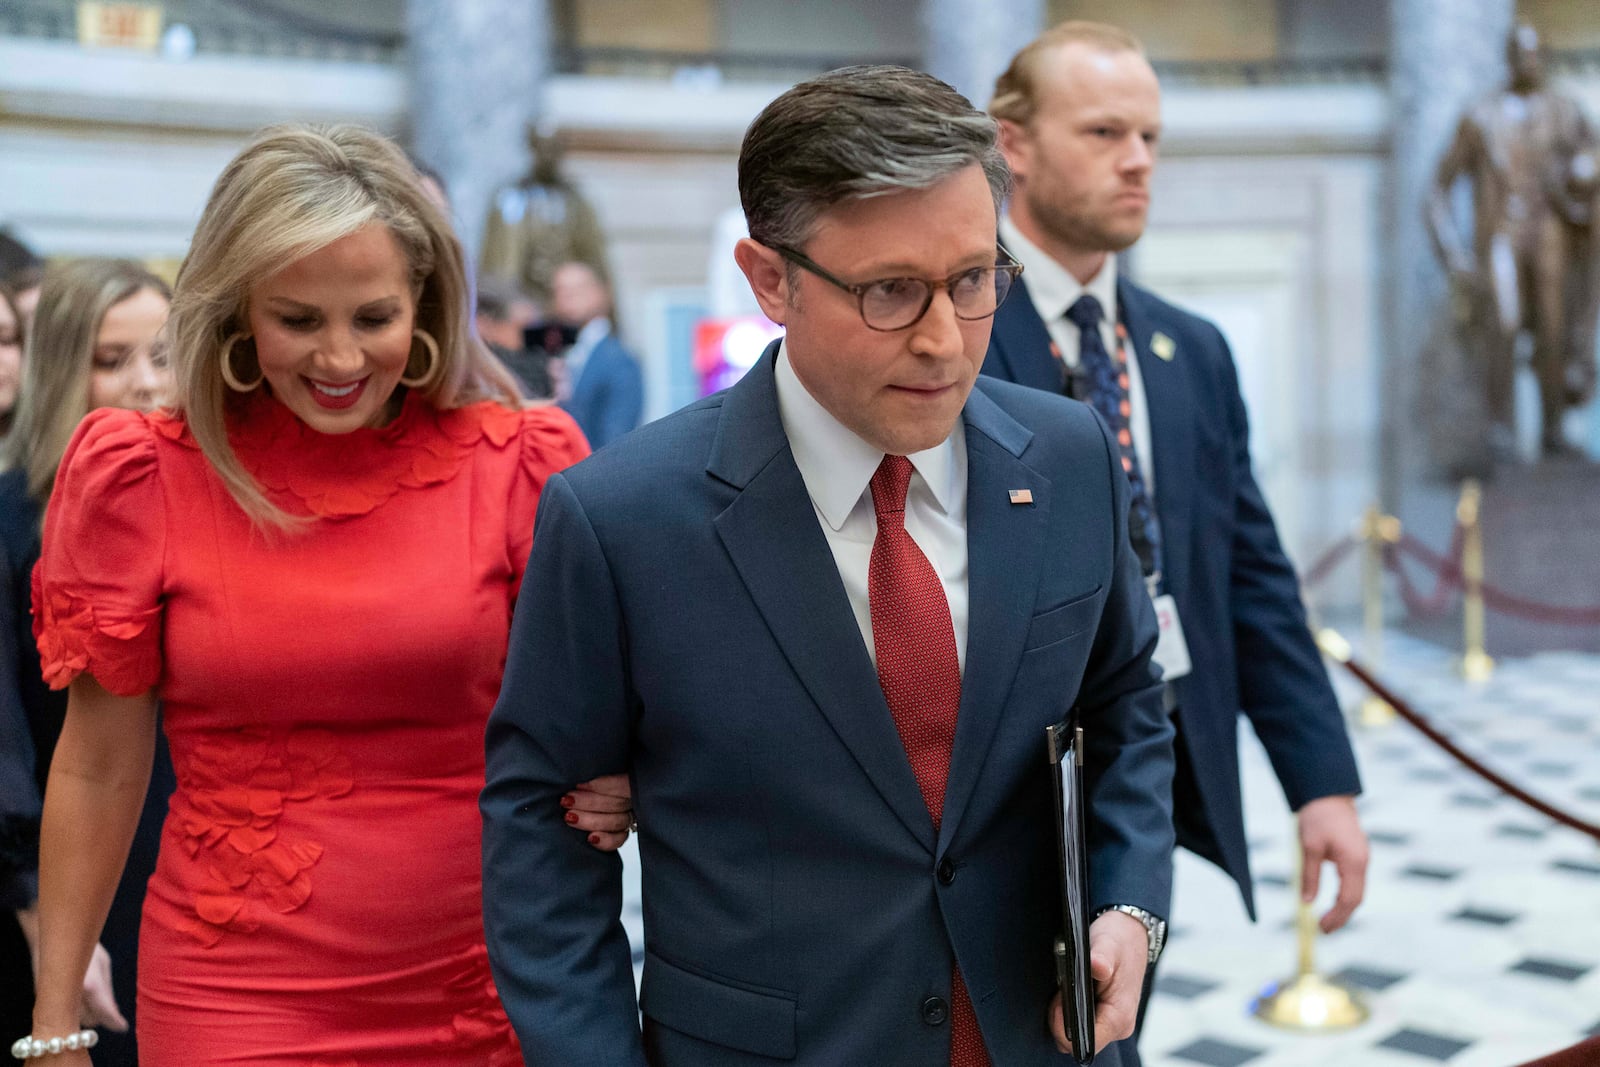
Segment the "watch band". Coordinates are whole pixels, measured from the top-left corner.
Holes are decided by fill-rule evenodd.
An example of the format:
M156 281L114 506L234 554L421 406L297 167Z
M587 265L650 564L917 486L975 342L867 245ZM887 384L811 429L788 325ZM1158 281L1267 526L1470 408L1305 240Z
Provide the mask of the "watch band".
M1159 957L1165 942L1167 930L1166 922L1148 911L1132 905L1118 904L1103 907L1096 912L1096 918L1110 911L1117 911L1128 915L1139 921L1146 929L1149 947L1148 964L1154 964Z

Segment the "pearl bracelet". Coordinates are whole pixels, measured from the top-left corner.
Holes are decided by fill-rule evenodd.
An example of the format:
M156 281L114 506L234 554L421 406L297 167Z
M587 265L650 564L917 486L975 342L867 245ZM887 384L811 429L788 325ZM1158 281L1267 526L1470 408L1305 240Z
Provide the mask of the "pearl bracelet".
M11 1046L11 1055L18 1060L24 1060L58 1054L67 1051L93 1048L98 1042L98 1032L92 1029L83 1029L67 1036L44 1039L30 1036L19 1039Z

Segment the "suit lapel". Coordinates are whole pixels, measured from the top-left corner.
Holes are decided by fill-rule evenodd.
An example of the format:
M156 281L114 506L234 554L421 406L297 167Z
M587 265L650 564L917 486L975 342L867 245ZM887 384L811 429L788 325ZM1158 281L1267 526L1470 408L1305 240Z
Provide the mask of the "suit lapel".
M1186 377L1186 357L1192 360L1194 354L1168 348L1168 358L1161 358L1152 347L1153 338L1166 327L1166 345L1173 345L1176 330L1165 322L1158 308L1138 286L1118 277L1118 299L1123 320L1134 343L1150 421L1156 507L1162 536L1163 563L1169 588L1186 588L1190 561L1190 546L1185 531L1191 529L1191 493L1195 480L1195 407Z
M604 367L608 355L606 348L610 340L609 335L596 343L585 361L576 381L572 383L573 392L575 399L581 397L583 402L587 404L590 394L598 389L598 384L604 373Z
M725 396L708 472L741 491L713 523L751 597L800 682L891 809L931 854L935 842L927 810L864 644L835 563L783 431L777 407L773 368L774 344L754 369Z
M1061 366L1051 353L1052 341L1045 325L1035 309L1025 283L1019 277L1013 284L1011 292L996 313L991 334L991 358L998 358L1002 366L990 369L990 373L1026 386L1056 393L1063 391Z
M1052 502L1050 481L1018 459L1033 435L976 388L965 409L968 464L967 487L968 585L969 614L966 663L939 843L940 855L948 847L969 804L1017 670L1035 602ZM1032 492L1032 505L1012 505L1008 491L1023 488Z

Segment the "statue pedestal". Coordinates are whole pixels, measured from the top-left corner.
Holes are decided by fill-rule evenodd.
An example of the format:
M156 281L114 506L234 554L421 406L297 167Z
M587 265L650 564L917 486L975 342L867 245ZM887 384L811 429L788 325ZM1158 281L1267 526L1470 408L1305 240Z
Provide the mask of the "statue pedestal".
M1528 466L1500 465L1484 487L1481 509L1486 584L1523 600L1553 607L1586 608L1600 604L1600 463L1555 459ZM1600 653L1600 625L1580 626L1509 615L1490 606L1486 619L1486 647L1491 656L1523 656L1550 650L1573 650ZM1461 614L1458 608L1442 618L1407 621L1407 631L1446 647L1461 647ZM1427 544L1442 552L1444 540L1428 535ZM1431 577L1417 581L1424 590L1433 588Z

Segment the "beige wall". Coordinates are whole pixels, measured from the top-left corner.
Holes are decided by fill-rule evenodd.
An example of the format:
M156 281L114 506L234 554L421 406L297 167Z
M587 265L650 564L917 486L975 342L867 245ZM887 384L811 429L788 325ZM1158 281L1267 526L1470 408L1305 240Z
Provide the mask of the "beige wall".
M579 47L613 47L701 52L729 49L743 52L786 51L832 55L915 53L915 41L901 41L895 27L907 24L915 0L899 0L865 8L826 4L808 12L793 4L764 0L759 4L725 0L568 0L572 27ZM1285 18L1284 8L1297 6L1290 0L1049 0L1046 13L1050 23L1074 17L1122 25L1140 36L1155 59L1183 61L1270 59L1286 49L1292 54L1353 55L1381 49L1381 34L1374 37L1368 24L1374 16L1385 19L1387 3L1362 2L1329 9L1316 0L1301 4L1300 23L1313 14L1317 25L1300 29L1309 39L1282 40L1296 31L1296 17ZM1600 49L1600 7L1595 0L1520 0L1518 13L1539 28L1549 46L1561 50Z
M1533 25L1540 31L1546 46L1561 50L1600 49L1600 6L1593 0L1522 0L1518 5L1519 16Z
M651 0L647 4L633 0L574 0L573 14L576 43L579 47L610 47L701 52L715 50L716 34L713 22L714 0Z
M1161 60L1266 59L1277 54L1278 20L1276 0L1184 0L1180 4L1167 0L1050 0L1047 13L1051 22L1067 19L1085 19L1117 24L1140 36L1153 59Z

